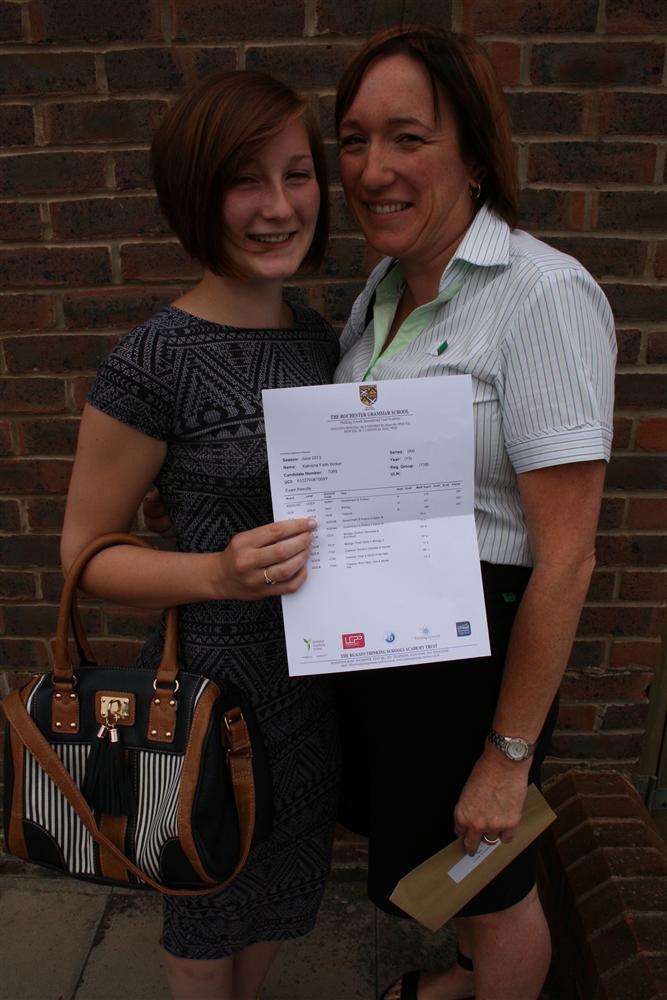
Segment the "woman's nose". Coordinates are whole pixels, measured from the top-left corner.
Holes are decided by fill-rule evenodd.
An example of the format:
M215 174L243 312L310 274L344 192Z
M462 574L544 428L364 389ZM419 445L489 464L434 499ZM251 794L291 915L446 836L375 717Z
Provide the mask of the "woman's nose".
M393 179L393 171L389 163L384 147L379 145L371 144L367 149L361 173L361 180L364 185L369 188L384 187Z

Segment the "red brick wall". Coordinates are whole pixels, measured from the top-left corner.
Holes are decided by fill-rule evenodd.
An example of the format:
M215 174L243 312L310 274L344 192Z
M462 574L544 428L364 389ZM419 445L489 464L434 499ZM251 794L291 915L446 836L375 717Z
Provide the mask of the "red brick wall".
M573 771L556 779L545 794L558 819L541 837L541 884L556 954L554 994L560 1000L661 1000L667 978L667 854L659 835L638 795L620 774L611 772L591 774Z
M618 318L619 357L617 434L600 528L599 563L563 690L563 708L554 753L563 760L630 768L640 752L647 709L646 691L660 656L659 632L667 593L667 416L666 235L664 228L665 37L667 10L662 0L433 0L375 3L346 0L0 0L0 134L7 147L0 157L1 278L0 445L3 449L0 509L0 595L5 631L0 647L4 687L23 681L26 671L48 667L59 585L58 536L80 409L96 366L120 335L174 296L197 274L161 220L146 169L150 131L184 85L214 68L257 67L282 75L311 94L329 141L334 177L334 234L323 274L301 284L301 295L340 324L359 286L362 244L344 207L336 176L332 126L332 97L337 76L355 48L376 27L405 15L473 32L485 42L507 89L515 128L525 228L580 258L602 283ZM126 660L132 657L152 615L90 606L86 621L99 646Z

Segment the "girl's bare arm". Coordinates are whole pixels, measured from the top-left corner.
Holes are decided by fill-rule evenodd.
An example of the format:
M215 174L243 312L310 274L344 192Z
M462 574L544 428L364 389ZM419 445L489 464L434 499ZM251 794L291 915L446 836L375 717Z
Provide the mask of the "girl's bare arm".
M86 570L80 584L86 592L123 604L151 608L215 599L255 600L295 591L304 582L314 523L305 518L268 524L234 536L225 550L213 553L162 552L118 545L95 556ZM86 543L105 532L128 531L140 502L162 466L167 444L127 426L90 406L86 406L82 418L77 451L69 490L61 543L61 559L66 571ZM263 571L268 568L275 585L268 589Z

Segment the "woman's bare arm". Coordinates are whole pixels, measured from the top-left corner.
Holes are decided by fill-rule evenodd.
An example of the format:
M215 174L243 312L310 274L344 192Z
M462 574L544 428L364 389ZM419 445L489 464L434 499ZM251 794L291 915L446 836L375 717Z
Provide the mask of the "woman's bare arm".
M533 571L514 623L494 723L497 732L520 735L531 741L537 738L565 671L595 564L595 540L606 465L600 461L564 465L522 474L518 478L533 558Z
M595 539L606 464L599 461L556 466L521 474L518 480L535 565L513 625L493 727L503 735L522 737L532 742L538 736L565 670L595 563ZM466 836L466 848L474 850L482 832L504 832L504 839L509 839L520 818L531 761L512 763L496 748L487 742L463 792L455 814L457 829Z
M123 604L149 608L162 608L177 604L216 599L254 600L295 591L305 579L312 529L307 518L266 525L236 535L223 552L209 553L162 552L119 545L96 556L90 563L80 583L86 592ZM162 466L167 445L124 424L88 405L84 410L66 508L61 544L62 565L66 571L82 548L99 534L128 530L141 500ZM269 567L275 586L267 588L263 570Z

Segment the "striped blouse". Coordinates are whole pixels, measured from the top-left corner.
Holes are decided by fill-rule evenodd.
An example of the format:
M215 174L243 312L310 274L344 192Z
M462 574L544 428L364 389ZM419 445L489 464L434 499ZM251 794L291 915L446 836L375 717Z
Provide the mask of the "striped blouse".
M512 230L496 213L482 205L440 279L439 294L464 280L456 296L438 306L431 321L406 345L385 359L381 354L373 365L369 380L462 374L472 375L475 437L475 515L481 559L494 563L530 566L532 561L516 474L549 466L609 458L612 438L613 386L616 345L613 319L607 299L589 273L573 258L519 230ZM371 297L392 263L387 257L372 271L366 286L354 304L341 338L342 357L335 374L335 382L363 381L374 354L374 322L364 325Z

